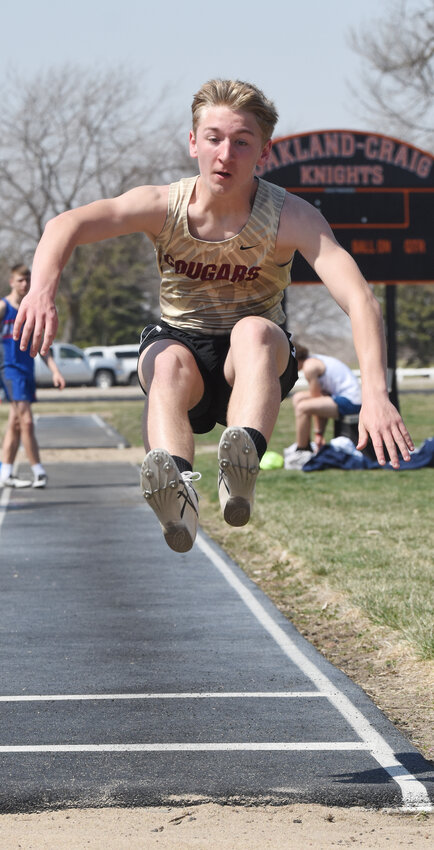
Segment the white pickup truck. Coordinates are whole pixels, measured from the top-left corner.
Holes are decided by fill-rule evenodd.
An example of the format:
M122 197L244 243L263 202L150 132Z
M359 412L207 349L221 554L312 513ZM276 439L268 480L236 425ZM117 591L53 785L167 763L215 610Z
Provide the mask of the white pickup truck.
M94 385L99 387L106 388L118 383L118 379L122 377L123 370L114 358L100 357L97 362L89 359L84 351L73 344L60 342L54 342L51 346L51 353L68 386ZM35 378L37 387L52 387L52 376L50 371L42 358L38 354L35 360Z

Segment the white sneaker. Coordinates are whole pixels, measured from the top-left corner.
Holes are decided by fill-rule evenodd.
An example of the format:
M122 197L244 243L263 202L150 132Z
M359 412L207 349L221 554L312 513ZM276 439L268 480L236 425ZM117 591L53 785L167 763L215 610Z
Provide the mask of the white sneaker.
M32 485L33 488L45 488L48 479L46 473L40 473L39 475L35 476Z
M301 451L298 447L297 443L295 442L288 447L283 449L283 454L284 458L291 455L295 455ZM310 449L313 455L316 450L316 445L312 440L310 443Z
M143 496L156 514L160 522L166 542L171 549L180 553L188 551L192 548L197 533L198 517L198 496L191 482L201 479L201 473L188 471L180 473L171 455L165 449L153 449L146 455L141 468L141 480Z
M220 503L224 518L227 523L237 527L245 525L249 521L253 506L256 481L259 470L259 461L256 448L249 434L242 427L234 426L226 429L221 436L218 452L219 468L218 486Z
M296 442L283 449L283 452L284 458L289 455L291 455L297 452L298 450L297 444Z
M12 475L11 475L5 479L1 479L0 484L4 487L9 487L19 489L31 487L32 483L30 480L22 479Z
M304 466L312 457L314 453L309 450L297 449L289 453L284 456L284 468L287 470L302 470Z

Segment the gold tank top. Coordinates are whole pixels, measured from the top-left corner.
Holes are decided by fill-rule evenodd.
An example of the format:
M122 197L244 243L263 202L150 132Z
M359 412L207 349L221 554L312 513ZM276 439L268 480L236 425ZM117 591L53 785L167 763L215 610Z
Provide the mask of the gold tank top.
M229 333L239 319L252 315L263 316L280 325L286 320L282 307L283 292L289 283L292 260L282 266L276 264L273 259L281 211L286 193L284 189L260 179L249 219L238 235L218 242L209 242L193 237L188 228L188 206L197 178L190 176L170 185L167 217L163 229L155 241L156 258L161 278L160 300L161 318L173 326L213 335Z

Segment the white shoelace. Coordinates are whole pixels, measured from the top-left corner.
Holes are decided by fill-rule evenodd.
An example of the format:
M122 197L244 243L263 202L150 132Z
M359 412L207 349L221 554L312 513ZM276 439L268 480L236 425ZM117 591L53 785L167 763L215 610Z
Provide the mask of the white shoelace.
M181 478L184 482L190 483L194 481L198 481L200 480L202 476L200 472L196 471L185 471L180 474Z

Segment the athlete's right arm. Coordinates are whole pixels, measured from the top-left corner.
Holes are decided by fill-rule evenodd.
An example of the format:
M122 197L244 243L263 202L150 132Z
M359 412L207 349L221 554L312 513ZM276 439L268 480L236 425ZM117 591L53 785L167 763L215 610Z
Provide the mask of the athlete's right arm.
M132 190L116 198L100 200L61 214L48 222L33 259L30 290L21 303L14 327L14 339L19 340L21 335L20 348L25 350L32 336L31 355L35 356L40 349L42 355L47 354L57 332L57 315L55 299L61 273L76 246L135 232L144 232L152 241L163 228L167 211L168 186L143 186Z
M321 387L318 380L321 374L325 371L323 365L319 359L313 356L309 356L305 361L303 367L303 373L308 383L311 395L316 397L322 394Z

